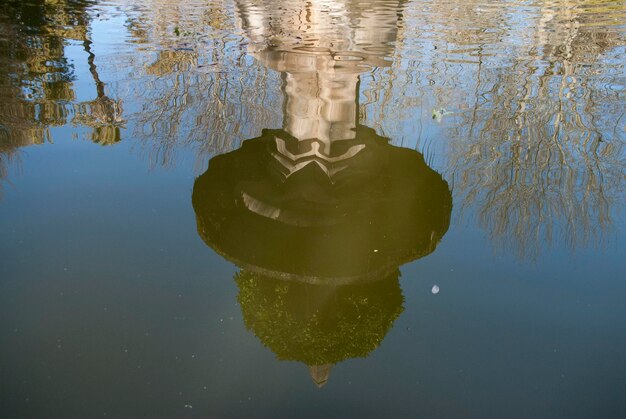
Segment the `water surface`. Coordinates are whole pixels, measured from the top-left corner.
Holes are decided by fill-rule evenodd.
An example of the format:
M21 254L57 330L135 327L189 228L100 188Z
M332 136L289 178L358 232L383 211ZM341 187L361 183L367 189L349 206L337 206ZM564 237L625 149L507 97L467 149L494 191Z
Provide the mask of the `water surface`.
M3 417L408 417L621 417L626 415L626 288L624 262L624 145L626 138L626 3L622 1L313 1L63 1L0 2L0 409Z

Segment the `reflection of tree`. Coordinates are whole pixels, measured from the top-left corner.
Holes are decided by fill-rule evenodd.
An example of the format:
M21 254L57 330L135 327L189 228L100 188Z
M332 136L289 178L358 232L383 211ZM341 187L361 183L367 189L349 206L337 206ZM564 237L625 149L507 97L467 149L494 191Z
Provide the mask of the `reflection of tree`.
M191 14L183 3L167 3L149 8L150 12L140 12L130 17L128 25L130 31L137 37L135 42L157 44L161 47L154 59L146 65L146 73L150 77L144 90L140 93L145 101L141 110L136 116L137 136L144 144L153 164L169 164L176 150L183 147L194 147L204 156L231 150L237 147L240 141L257 133L258 126L274 126L280 115L279 96L270 94L272 84L279 86L280 79L261 68L252 68L244 53L245 48L233 34L236 30L232 10L224 10L230 6L223 4L210 4L200 8L196 6Z
M281 360L299 361L311 366L334 364L349 358L365 357L379 345L402 310L403 299L397 278L397 271L388 278L370 283L339 286L327 286L283 281L242 271L234 277L239 289L238 301L241 307L246 326Z
M393 101L386 103L382 94L368 96L362 112L368 118L394 114L384 123L386 135L418 137L413 143L429 157L433 152L440 160L434 164L448 174L464 215L477 214L478 221L499 244L506 244L523 254L532 255L544 244L558 237L572 246L594 238L600 240L611 228L611 215L623 198L622 178L624 134L623 31L610 24L626 12L622 3L595 1L579 2L564 0L548 4L538 3L514 16L509 13L510 8L494 7L478 1L470 0L464 3L439 3L427 11L407 7L403 33L402 48L398 48L390 74L376 73L376 84L383 90L392 90ZM433 108L451 111L442 121L429 119ZM428 142L422 140L422 127Z
M278 117L278 108L266 104L275 100L271 95L251 96L245 93L246 86L267 86L269 77L266 70L252 71L232 66L232 71L227 72L216 69L207 74L175 70L160 76L150 82L150 94L155 94L151 101L146 102L138 117L139 138L144 142L153 163L168 165L177 148L195 146L201 155L210 155L235 148L242 139L242 133L255 132L254 127L267 125L271 126ZM161 64L155 63L148 69L162 68ZM179 62L170 68L180 68L183 63ZM179 54L174 56L184 58Z
M591 237L600 237L611 225L611 207L615 200L621 198L623 127L617 126L624 98L602 86L606 81L595 77L591 68L602 65L602 53L619 44L619 39L583 27L584 16L572 15L568 7L539 23L535 41L541 48L530 57L522 57L514 61L511 68L490 70L485 76L489 83L487 104L477 104L473 111L465 114L464 126L470 128L459 130L469 138L454 144L453 161L455 191L461 196L464 207L478 206L479 223L489 231L493 239L511 245L522 255L532 255L541 249L542 243L549 244L557 235L570 246L586 242Z

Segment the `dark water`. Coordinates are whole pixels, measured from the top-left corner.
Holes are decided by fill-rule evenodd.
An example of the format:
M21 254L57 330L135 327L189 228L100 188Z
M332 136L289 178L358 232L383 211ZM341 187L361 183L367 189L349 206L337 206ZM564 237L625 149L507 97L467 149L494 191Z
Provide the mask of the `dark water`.
M622 1L314 1L34 1L0 1L0 417L626 417L626 292L624 200L626 121L626 3Z

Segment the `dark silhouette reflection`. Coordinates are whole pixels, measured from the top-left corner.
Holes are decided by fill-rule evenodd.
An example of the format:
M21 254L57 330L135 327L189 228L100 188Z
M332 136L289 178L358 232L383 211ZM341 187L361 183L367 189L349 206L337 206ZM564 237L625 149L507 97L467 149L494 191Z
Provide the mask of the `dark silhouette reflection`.
M344 156L352 150L359 150L354 156L332 162L311 154L315 140L299 142L283 130L264 130L262 136L245 142L239 150L212 158L208 170L196 180L193 192L193 205L197 215L198 231L205 242L227 258L250 271L282 278L317 283L334 284L377 279L389 275L401 264L432 252L449 225L451 198L447 183L435 172L427 166L418 152L389 145L388 140L377 135L370 128L358 126L353 140L333 144L334 153L329 158ZM284 157L307 145L310 151L294 162Z
M431 253L448 229L452 204L448 184L426 164L420 152L392 146L389 139L358 123L359 72L374 66L388 66L400 14L398 2L325 4L337 8L323 13L318 5L306 4L298 12L274 14L271 9L239 3L239 8L242 24L251 42L250 51L259 63L283 74L284 116L282 129L264 129L259 137L245 141L239 149L210 159L208 170L195 181L192 198L199 234L211 248L243 269L235 278L239 288L239 300L247 327L282 360L294 360L308 364L313 381L319 386L326 384L332 365L348 358L365 357L379 345L401 311L403 299L398 282L399 265ZM328 23L337 16L368 24L345 34L342 27L334 27Z

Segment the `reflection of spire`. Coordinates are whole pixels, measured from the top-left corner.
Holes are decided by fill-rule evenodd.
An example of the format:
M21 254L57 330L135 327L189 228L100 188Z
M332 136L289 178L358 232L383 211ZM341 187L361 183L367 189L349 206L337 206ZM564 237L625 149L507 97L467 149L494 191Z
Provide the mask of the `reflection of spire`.
M92 41L86 38L83 43L84 48L88 55L88 60L89 70L96 85L98 98L105 96L104 89L104 83L100 80L95 63L95 54L92 52L91 47Z
M326 364L324 365L315 365L309 366L309 371L312 379L318 388L325 386L329 380L330 372L334 364Z
M74 121L88 126L93 127L92 140L103 145L113 144L120 141L120 127L124 126L124 121L122 117L123 110L121 105L121 101L116 101L105 95L105 85L100 79L95 62L95 55L91 49L92 41L85 37L83 44L85 51L88 55L88 60L89 70L96 86L97 96L95 100L77 105L75 108L76 115Z

